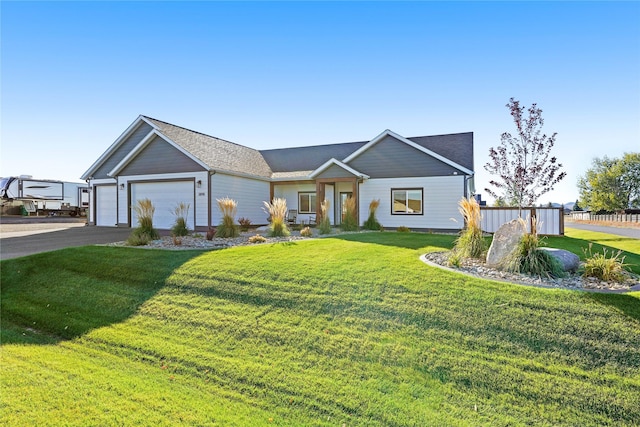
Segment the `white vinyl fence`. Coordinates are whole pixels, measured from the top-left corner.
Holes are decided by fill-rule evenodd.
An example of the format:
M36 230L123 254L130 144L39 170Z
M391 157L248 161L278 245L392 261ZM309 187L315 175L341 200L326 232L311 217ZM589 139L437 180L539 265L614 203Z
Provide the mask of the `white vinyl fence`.
M527 207L523 209L507 207L489 207L481 206L482 224L482 230L486 232L493 233L503 224L522 216L530 233L533 219L537 217L537 230L539 234L546 235L564 235L564 215L563 208L545 208Z

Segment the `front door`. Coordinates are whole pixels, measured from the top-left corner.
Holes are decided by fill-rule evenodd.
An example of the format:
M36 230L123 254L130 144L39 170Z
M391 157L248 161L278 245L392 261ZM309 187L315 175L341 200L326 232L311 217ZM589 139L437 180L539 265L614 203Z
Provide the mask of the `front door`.
M352 197L354 193L350 192L340 192L340 206L339 208L341 213L340 217L341 219L341 223L343 222L346 214L346 203L345 205L346 200Z

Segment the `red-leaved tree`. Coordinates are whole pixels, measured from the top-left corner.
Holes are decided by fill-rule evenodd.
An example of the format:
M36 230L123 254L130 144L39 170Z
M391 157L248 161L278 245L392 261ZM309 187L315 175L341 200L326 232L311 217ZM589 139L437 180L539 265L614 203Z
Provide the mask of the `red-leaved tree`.
M554 145L557 133L548 136L540 131L543 125L542 110L534 103L526 111L529 115L525 117L525 107L520 105L519 101L512 98L506 106L514 120L517 130L516 135L506 132L501 135L501 145L497 148L491 147L489 151L490 160L484 166L485 170L491 174L493 178L489 183L494 189L486 188L485 190L494 197L504 199L508 205L521 207L526 206L533 206L540 196L552 190L556 184L566 176L566 172L561 171L562 164L558 163L557 158L551 155L551 150Z

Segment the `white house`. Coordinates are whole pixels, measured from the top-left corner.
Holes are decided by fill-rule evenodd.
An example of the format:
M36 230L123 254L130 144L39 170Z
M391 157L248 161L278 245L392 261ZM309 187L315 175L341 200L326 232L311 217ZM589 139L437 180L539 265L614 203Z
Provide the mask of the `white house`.
M351 196L356 200L360 225L367 219L369 202L377 198L381 201L376 215L379 222L389 228L405 226L415 229L443 230L462 229L463 220L458 210L458 200L473 193L473 132L406 138L388 130L368 141L268 150L257 150L144 116L139 116L81 177L89 183L91 196L89 224L101 226L136 227L137 221L133 207L139 199L149 198L155 206L154 227L169 230L175 221L173 210L179 202L189 203L188 227L197 230L204 230L222 221L215 199L230 197L238 202L237 218L249 218L252 224L267 224L267 215L263 209L263 201L269 201L276 197L285 197L288 208L297 210L299 223L316 217L323 199L330 200L329 216L332 224L339 225L344 201Z

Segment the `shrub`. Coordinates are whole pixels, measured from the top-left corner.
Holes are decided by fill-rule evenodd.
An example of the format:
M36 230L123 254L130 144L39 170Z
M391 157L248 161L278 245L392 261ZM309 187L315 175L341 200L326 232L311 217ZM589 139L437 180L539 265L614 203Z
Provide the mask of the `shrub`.
M541 243L536 232L537 226L535 220L532 226L532 233L525 234L520 241L517 248L506 258L501 267L507 271L532 275L543 277L562 277L565 275L562 264L554 257L547 252L539 250Z
M234 219L237 208L237 202L227 197L220 199L216 199L219 208L223 216L222 220L217 228L215 236L223 238L231 238L239 236L239 227L234 223Z
M180 237L189 235L189 230L187 226L187 220L190 204L181 202L175 207L173 212L176 217L175 222L171 230L173 236L177 236Z
M479 203L473 198L462 198L459 203L459 211L463 216L465 223L465 227L455 242L454 251L464 258L482 258L487 250L487 245L483 237L481 226L481 213Z
M126 242L127 245L132 246L143 246L148 244L152 239L146 234L139 234L134 231L127 239Z
M240 226L240 230L244 232L248 231L250 227L251 223L251 220L247 218L242 217L238 219L238 222Z
M270 222L268 235L272 237L284 237L289 236L290 232L287 226L286 221L287 210L286 199L282 198L274 198L271 203L263 202L265 206L264 209L269 214Z
M206 233L206 240L207 240L211 241L215 236L217 231L215 227L209 227Z
M369 205L369 215L367 219L363 224L363 228L369 230L375 230L377 231L382 229L382 225L377 221L376 216L376 211L380 204L380 200L378 199L376 200L372 200Z
M330 204L329 200L325 199L321 204L321 218L318 227L319 234L323 235L326 234L330 234L332 230L328 213L329 211Z
M459 252L453 251L452 251L449 256L447 260L447 265L451 267L458 267L458 268L462 266L462 258Z
M313 235L313 233L309 226L305 227L300 231L300 235L304 237L312 237Z
M583 277L594 277L602 280L614 282L624 282L627 277L627 273L625 270L626 264L624 264L625 256L621 256L622 251L620 250L616 253L612 252L610 257L607 257L607 249L603 247L603 254L598 253L592 254L592 244L589 244L589 248L588 251L584 249L585 259Z
M181 246L182 244L182 237L174 234L172 234L172 236L173 244L177 246Z
M344 231L357 231L359 228L357 221L356 208L356 203L354 197L350 197L345 200L344 204L345 212L344 217L339 227Z
M267 239L266 238L262 236L257 234L257 235L252 236L247 240L251 243L261 243L266 242Z
M405 226L400 226L395 230L398 232L409 232L411 231L410 228L409 228Z
M137 203L134 207L137 217L138 227L133 230L132 233L127 240L127 244L134 246L139 246L148 244L151 241L160 238L158 233L153 226L153 216L155 212L155 208L150 199L142 199L137 201Z

